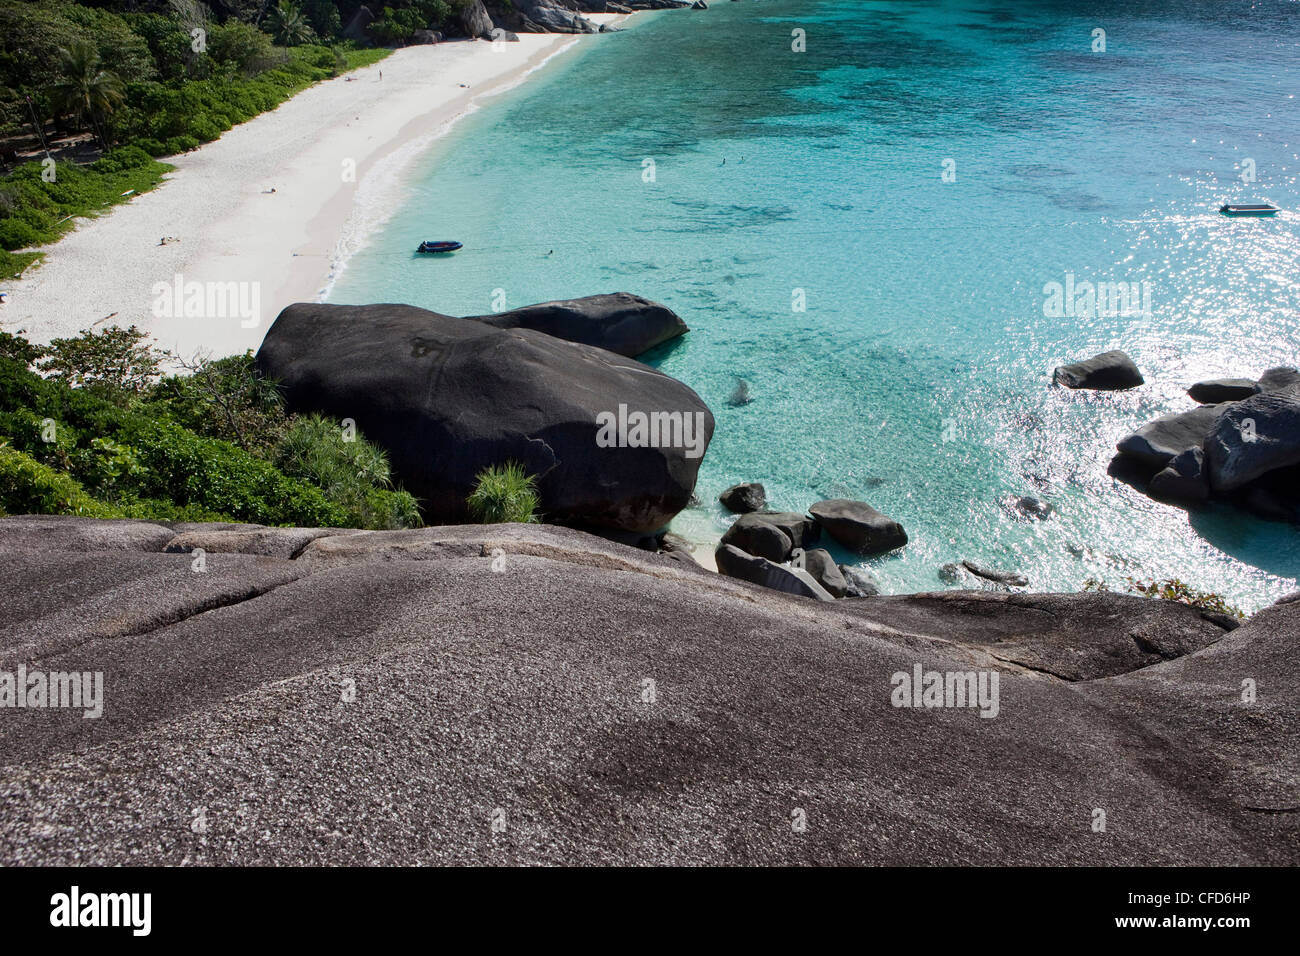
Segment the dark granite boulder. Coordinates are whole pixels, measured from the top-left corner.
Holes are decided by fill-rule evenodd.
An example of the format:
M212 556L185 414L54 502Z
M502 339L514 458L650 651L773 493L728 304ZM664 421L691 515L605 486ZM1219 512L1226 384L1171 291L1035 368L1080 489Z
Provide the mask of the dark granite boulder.
M1147 491L1152 498L1177 504L1194 505L1203 503L1209 498L1209 486L1204 464L1204 455L1201 448L1188 448L1171 459L1168 465L1151 479Z
M721 495L719 499L723 506L734 513L743 514L763 510L767 505L765 489L761 483L743 483L728 487Z
M490 39L494 24L484 5L482 0L469 0L460 11L460 22L467 36L474 38Z
M751 512L738 517L721 539L722 543L731 544L748 553L763 556L778 562L788 560L793 548L805 548L819 538L819 532L812 520L801 514L790 512Z
M868 597L880 594L881 589L879 583L873 574L865 568L846 565L839 565L839 569L846 582L846 590L845 597Z
M1162 416L1143 426L1117 443L1118 452L1152 468L1163 468L1177 455L1191 448L1200 448L1211 432L1223 406L1219 405L1203 405L1189 411Z
M1113 350L1082 361L1058 367L1054 370L1053 383L1072 389L1113 390L1126 390L1142 385L1145 380L1133 360L1123 351Z
M833 539L846 548L860 554L876 554L900 548L907 544L908 538L902 525L865 503L846 499L831 499L815 503L809 510L814 519Z
M846 596L848 585L830 553L823 549L813 549L797 552L797 559L793 562L796 567L801 566L829 593L834 597L839 598Z
M362 5L357 10L348 23L343 32L346 38L355 41L366 41L370 39L367 33L367 28L373 23L375 16L368 6Z
M342 306L300 303L286 308L271 327L256 358L259 370L280 382L288 410L354 419L360 431L387 451L397 480L419 498L428 521L460 522L468 518L465 501L482 469L514 460L536 477L543 515L550 521L637 532L656 531L687 504L714 424L710 411L692 390L668 376L614 353L523 329L505 330L404 305ZM623 442L610 434L621 409L650 419L650 429L624 429Z
M1258 383L1260 391L1282 391L1300 393L1300 371L1295 368L1282 366L1269 369L1262 373Z
M536 28L533 32L572 33L595 33L599 30L593 23L572 10L566 8L553 0L515 0L513 6L522 16L526 25Z
M1234 491L1272 471L1300 463L1300 395L1282 389L1267 391L1248 399L1222 407L1204 444L1206 465L1211 487L1217 494Z
M765 558L751 555L729 544L722 544L714 554L719 573L765 587L791 594L823 601L835 601L834 597L829 593L805 570L775 563Z
M721 539L722 544L730 545L749 554L763 557L778 563L788 560L794 545L790 536L779 527L753 514L740 516L724 534Z
M497 328L523 328L535 330L564 340L599 347L630 358L689 331L686 325L671 309L635 295L620 292L531 305L496 314L468 317Z
M1258 383L1249 379L1231 378L1201 381L1188 388L1187 393L1200 404L1216 404L1248 398L1260 391Z

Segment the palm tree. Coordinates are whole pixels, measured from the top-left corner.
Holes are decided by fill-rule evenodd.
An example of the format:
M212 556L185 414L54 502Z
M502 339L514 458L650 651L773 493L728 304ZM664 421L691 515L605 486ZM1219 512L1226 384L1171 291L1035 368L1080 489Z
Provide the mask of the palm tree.
M270 13L267 19L267 24L274 39L280 44L286 46L295 46L308 42L314 38L314 32L298 7L289 0L280 0L279 4Z
M50 88L55 107L61 112L70 114L80 122L88 119L96 136L103 148L109 148L109 142L103 130L103 121L125 98L124 86L120 78L113 72L103 68L98 53L92 44L82 39L59 51L61 79Z

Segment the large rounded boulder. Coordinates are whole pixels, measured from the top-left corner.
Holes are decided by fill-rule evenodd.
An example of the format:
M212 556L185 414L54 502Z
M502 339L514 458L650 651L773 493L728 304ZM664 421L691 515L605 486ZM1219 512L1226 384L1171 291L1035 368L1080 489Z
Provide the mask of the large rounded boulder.
M362 433L387 451L395 474L405 488L420 498L426 521L456 524L469 518L465 502L483 468L516 460L535 477L546 521L647 533L663 526L688 503L714 426L712 414L693 389L630 358L528 329L502 329L405 305L352 306L298 303L285 308L269 330L256 359L259 371L279 382L290 412L318 412L340 419L353 419Z
M531 305L495 314L471 317L476 320L498 328L527 328L569 341L600 347L632 358L689 331L682 319L665 306L629 293L612 293Z
M1216 493L1232 492L1272 471L1300 463L1300 395L1284 388L1274 391L1266 391L1243 401L1227 405L1217 417L1204 445L1210 485Z
M847 499L831 499L815 503L809 510L813 518L837 543L854 552L865 555L882 553L903 547L908 543L908 537L902 525L864 502Z

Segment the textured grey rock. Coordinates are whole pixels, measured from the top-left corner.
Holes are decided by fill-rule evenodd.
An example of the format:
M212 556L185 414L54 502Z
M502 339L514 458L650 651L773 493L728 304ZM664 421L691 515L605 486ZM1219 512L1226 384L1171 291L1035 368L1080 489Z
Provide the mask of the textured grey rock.
M460 15L461 24L467 36L474 38L490 39L494 24L484 5L482 0L469 0L461 10Z
M1260 391L1300 393L1300 370L1293 367L1284 366L1269 369L1262 373L1258 383Z
M840 565L839 569L846 582L846 592L845 597L868 597L878 595L881 591L879 583L873 574L865 568L846 565Z
M1188 395L1201 404L1219 404L1224 402L1242 400L1260 392L1260 386L1252 379L1226 378L1199 382L1188 388Z
M403 305L341 306L302 303L286 307L270 328L257 355L258 368L279 382L288 408L353 419L362 433L387 451L398 481L419 498L427 521L464 521L468 516L465 501L482 469L514 460L536 477L542 512L551 520L635 532L657 531L688 503L714 423L708 408L690 388L629 358L527 329L503 329ZM636 439L646 447L602 447L602 416L617 416L621 409L647 416L676 416L677 432L668 426Z
M996 569L968 560L962 560L962 566L973 575L988 581L1013 587L1026 587L1029 583L1028 577L1018 572Z
M733 546L748 554L766 558L777 563L786 561L791 555L794 544L790 536L773 523L748 515L743 515L722 535L721 544Z
M57 550L67 552L109 550L160 551L176 533L163 524L131 520L111 520L84 518L71 522L63 518L43 515L7 517L0 524L0 548L7 552Z
M846 548L860 554L877 554L903 547L909 541L902 525L865 503L848 499L830 499L815 503L809 510L814 519L833 539Z
M1126 390L1142 385L1144 381L1142 374L1132 359L1123 351L1113 350L1079 362L1057 367L1053 374L1053 383L1072 389L1114 390Z
M801 597L806 597L824 601L833 601L834 597L806 570L779 564L763 557L749 554L732 545L723 543L715 553L715 560L720 574L746 581L770 589Z
M733 545L742 551L767 558L778 563L788 560L794 547L805 548L817 540L818 532L812 520L802 514L790 512L753 512L739 516L722 536L721 543Z
M1186 449L1171 459L1168 465L1152 478L1147 489L1149 495L1159 500L1192 506L1208 501L1210 491L1201 448L1195 447Z
M344 36L349 39L360 42L369 40L367 29L375 19L373 12L368 7L363 5L358 9L344 29Z
M1300 395L1280 389L1267 391L1244 401L1230 404L1223 408L1204 444L1210 486L1217 493L1234 491L1272 471L1300 463Z
M38 646L42 667L105 672L105 716L96 722L51 711L0 711L0 862L7 865L746 864L1297 865L1294 825L1300 746L1299 602L1270 607L1228 634L1190 608L1127 595L940 594L815 603L719 576L565 528L506 525L316 537L298 559L211 554L207 578L189 572L187 557L107 547L92 555L56 550L86 533L49 535L50 553L15 552L0 579L0 622L12 646ZM999 716L984 720L976 710L894 708L891 676L917 666L939 671L995 670L1000 676ZM810 828L792 840L788 821L795 806L807 811ZM1102 839L1088 828L1093 808L1105 806L1110 824ZM225 602L205 607L193 589L219 585ZM48 643L77 617L76 645ZM1258 701L1242 702L1242 677L1258 681ZM206 807L207 833L190 830L194 808ZM494 809L506 813L506 831L492 832ZM653 704L642 698L647 677L656 683Z
M734 513L742 514L763 510L767 505L765 487L760 483L744 483L731 486L722 492L719 499L723 506Z
M961 644L984 647L997 659L1051 674L1065 681L1088 681L1129 672L1208 647L1223 637L1226 623L1189 606L1130 595L1101 592L1070 594L1034 594L973 590L879 597L843 604L849 612L912 634L923 634L940 640L957 619L961 621Z
M559 5L551 0L514 0L514 7L520 12L527 22L545 32L587 34L598 32L598 28L590 21L571 10Z
M845 597L848 591L848 584L829 552L823 549L812 549L801 552L802 566L827 593L836 598Z
M1223 409L1223 405L1203 405L1189 411L1162 416L1143 426L1117 443L1117 451L1149 467L1163 468L1176 456L1189 449L1200 448L1213 429L1217 419Z

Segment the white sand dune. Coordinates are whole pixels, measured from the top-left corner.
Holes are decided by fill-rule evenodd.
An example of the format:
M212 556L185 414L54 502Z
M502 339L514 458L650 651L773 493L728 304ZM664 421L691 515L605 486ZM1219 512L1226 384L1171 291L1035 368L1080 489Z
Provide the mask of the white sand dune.
M158 188L79 226L48 250L45 262L8 286L9 300L0 309L0 327L42 342L90 328L135 324L153 335L159 345L187 358L200 350L218 356L257 347L270 323L287 303L320 299L349 246L375 224L376 195L391 191L401 167L485 97L514 86L551 57L585 39L568 35L522 34L518 43L457 42L400 49L380 63L313 87L195 151L168 160L178 168ZM241 284L245 305L258 305L256 322L231 306L191 316L156 314L157 283L173 284L178 274L184 283ZM597 22L619 17L596 15ZM180 241L159 244L164 236Z

